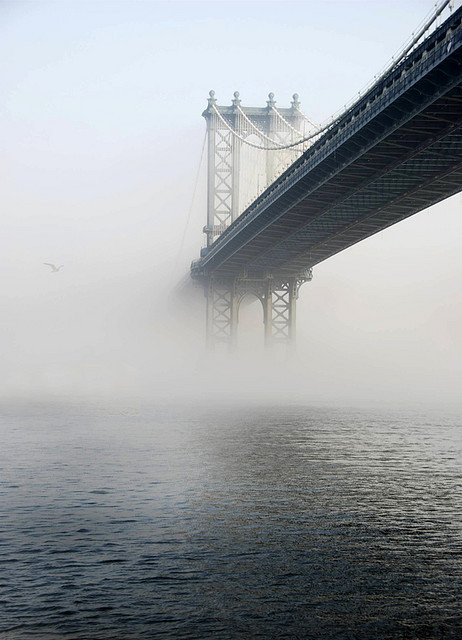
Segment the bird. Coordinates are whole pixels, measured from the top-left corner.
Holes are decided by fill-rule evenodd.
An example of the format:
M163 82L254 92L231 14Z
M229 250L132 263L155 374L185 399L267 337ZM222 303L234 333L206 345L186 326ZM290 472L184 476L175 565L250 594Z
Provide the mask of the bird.
M57 272L65 265L61 265L57 266L53 264L49 263L43 263L43 264L48 266L51 267L52 272Z

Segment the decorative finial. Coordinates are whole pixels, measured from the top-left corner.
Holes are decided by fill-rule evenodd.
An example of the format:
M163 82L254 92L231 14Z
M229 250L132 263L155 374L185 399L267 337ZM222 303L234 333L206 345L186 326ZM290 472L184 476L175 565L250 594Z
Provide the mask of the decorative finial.
M208 109L211 110L216 103L217 101L215 98L215 92L214 90L210 90L209 92L208 105Z
M268 99L267 104L268 108L274 107L276 103L274 100L274 93L272 92L271 91L268 95L269 101Z
M234 99L232 101L233 106L236 107L240 105L241 101L239 97L240 95L239 91L235 91L233 95L234 97Z
M299 109L300 105L299 98L299 94L295 93L293 95L293 100L291 103L293 109Z

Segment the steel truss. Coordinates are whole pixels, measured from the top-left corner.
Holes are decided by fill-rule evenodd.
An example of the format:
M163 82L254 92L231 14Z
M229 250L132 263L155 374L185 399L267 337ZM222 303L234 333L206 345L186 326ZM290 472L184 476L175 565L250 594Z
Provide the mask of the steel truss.
M462 180L462 6L419 44L420 31L396 62L353 104L328 125L296 143L312 142L311 146L242 211L239 202L239 184L246 176L243 147L257 148L266 163L262 173L270 177L280 172L278 156L265 156L265 152L279 153L293 145L290 141L300 129L294 118L301 115L295 95L291 109L276 109L271 95L266 108L241 108L238 93L230 107L218 107L212 91L205 113L209 135L208 246L191 266L192 277L205 283L208 303L208 342L213 347L219 340L235 344L240 300L247 292L256 295L263 305L266 342L290 344L295 336L295 309L299 286L311 278L310 270L300 277L300 273L362 240L460 191ZM219 195L217 185L230 196Z
M263 277L250 277L246 276L230 278L211 277L205 285L207 304L207 344L210 349L215 349L220 344L224 344L230 349L237 347L237 338L240 306L242 301L247 294L252 294L261 302L263 309L265 344L268 348L278 344L283 344L287 349L295 344L296 312L296 303L301 285L312 279L312 272L309 268L298 277L286 277L278 278L270 274Z
M246 140L252 137L274 140L278 145L291 142L302 135L297 135L297 130L306 118L299 109L298 95L294 94L291 108L276 110L274 96L271 92L266 107L258 108L242 107L238 92L234 92L234 98L231 106L218 106L214 91L210 91L207 108L203 114L207 122L208 156L207 223L203 230L207 238L207 248L213 243L239 215L245 207L245 195L239 187L243 177L248 177L249 167L244 161L242 140ZM301 154L302 149L282 149L278 151L263 150L263 169L264 177L260 186L256 184L251 200Z
M357 102L334 121L329 129L290 167L263 192L190 268L193 278L212 273L231 275L246 271L298 273L301 268L312 267L346 248L460 191L462 181L462 6L407 56L376 82Z

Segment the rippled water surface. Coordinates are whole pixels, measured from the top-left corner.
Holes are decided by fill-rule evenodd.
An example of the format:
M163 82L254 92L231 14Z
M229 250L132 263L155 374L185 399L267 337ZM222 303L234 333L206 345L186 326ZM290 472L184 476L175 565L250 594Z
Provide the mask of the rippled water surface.
M129 407L121 409L73 404L4 406L0 432L1 501L0 506L0 638L7 640L29 638L129 639L144 638L251 639L313 639L462 638L461 600L462 586L462 428L456 415L406 411L346 410L308 407L236 409L222 408Z

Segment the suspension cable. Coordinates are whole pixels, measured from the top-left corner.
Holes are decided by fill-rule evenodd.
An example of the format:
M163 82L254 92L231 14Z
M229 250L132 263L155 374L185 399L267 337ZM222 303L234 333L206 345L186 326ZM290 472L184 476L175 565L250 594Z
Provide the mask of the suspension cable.
M279 145L271 147L257 145L249 141L234 130L231 126L225 119L219 111L216 106L217 105L212 105L212 107L219 119L232 134L237 138L249 146L257 149L264 150L276 150L286 148L282 145ZM275 143L272 141L273 144L277 144ZM257 128L258 132L260 130Z
M281 145L277 141L272 139L259 129L247 116L240 106L238 104L237 108L240 114L247 123L256 131L260 138L263 138L267 140L273 145Z
M304 136L301 132L295 129L278 110L273 104L272 108L276 114L286 125L296 133L301 136ZM316 129L320 129L320 125L316 123L312 120L297 106L294 107L301 116L307 122Z
M200 157L196 173L195 181L188 212L186 221L183 232L182 237L179 248L176 258L174 266L174 272L176 272L178 265L183 249L185 240L191 217L198 185L201 167L202 167L203 160L207 137L207 132L205 132L204 135Z
M272 144L282 149L287 148L287 146L278 142L277 140L272 139L259 129L248 117L238 104L237 108L239 112L247 123L255 130L260 137L266 139ZM282 115L274 105L271 108L284 124L291 130L303 139L303 133L293 127ZM319 125L315 123L299 109L297 107L297 111L301 114L304 119L317 129L319 129ZM297 144L302 143L302 140L300 140ZM270 150L266 146L265 149Z
M366 86L361 89L356 96L345 105L344 109L335 113L332 117L330 125L341 118L342 114L353 107L358 100L358 96L363 97L374 86L382 79L402 62L412 50L413 48L436 21L447 7L452 11L454 0L442 0L438 7L436 2L429 19L425 19L424 25L419 30L416 36L412 34L411 39L406 41L402 47L392 58L387 64Z
M322 127L319 127L317 131L294 142L286 144L278 144L276 141L272 140L262 132L250 121L238 105L239 111L252 127L257 130L260 136L266 139L275 146L270 147L257 145L248 141L234 130L225 120L218 110L214 103L212 107L225 127L231 131L233 135L249 146L261 150L278 150L291 148L312 140L329 129L342 117L343 113L339 114L338 116ZM407 46L403 50L397 59L393 60L392 62L379 77L375 82L379 79L382 78L400 63L409 53L425 33L437 19L452 0L443 0L440 5L422 27L417 34ZM311 122L308 117L302 114L307 120Z
M453 1L451 0L444 0L439 7L436 7L434 12L429 19L422 27L417 34L412 40L408 46L404 48L404 49L397 59L392 61L391 65L383 72L382 76L386 75L389 71L400 63L402 59L404 59L414 46L437 19L448 5Z
M292 131L298 135L298 136L303 137L303 133L294 128L282 115L275 106L270 107L273 111L286 126Z
M317 129L321 128L320 127L320 125L316 123L308 116L298 107L296 107L297 110L306 121L312 126Z
M262 150L280 150L295 147L316 137L331 127L335 121L329 123L314 133L304 137L296 142L285 144L277 144L276 146L270 147L257 145L247 140L233 129L218 110L215 104L211 106L220 120L225 126L236 137L246 144L254 148Z

